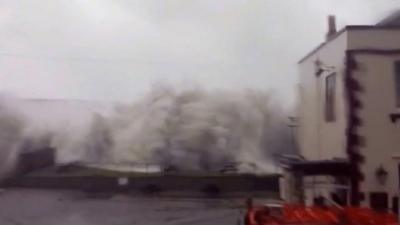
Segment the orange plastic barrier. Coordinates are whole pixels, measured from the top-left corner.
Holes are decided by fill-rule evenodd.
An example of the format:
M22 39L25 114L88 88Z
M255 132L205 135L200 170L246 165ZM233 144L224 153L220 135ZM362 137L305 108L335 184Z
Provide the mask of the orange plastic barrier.
M380 213L367 208L362 208L348 207L343 210L346 217L350 224L359 225L381 225L398 224L395 215L388 213Z
M281 214L279 217L271 214L268 207L253 207L246 212L246 225L267 225L306 224L337 224L360 225L400 225L397 221L396 216L390 213L378 212L367 208L347 207L341 209L333 207L307 207L300 205L283 205Z

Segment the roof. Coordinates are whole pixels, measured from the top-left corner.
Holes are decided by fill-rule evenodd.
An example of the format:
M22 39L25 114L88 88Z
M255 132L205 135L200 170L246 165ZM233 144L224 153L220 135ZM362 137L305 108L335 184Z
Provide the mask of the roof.
M348 161L346 160L338 159L334 159L332 160L322 160L304 161L292 163L290 166L290 169L296 171L300 172L305 175L331 175L344 176L349 174L350 169L350 165Z
M377 26L373 25L353 25L349 26L346 26L340 30L334 35L326 41L322 43L315 48L298 61L299 64L303 62L308 58L318 51L320 49L327 44L331 42L341 35L343 33L350 30L400 30L400 26L390 25L381 25Z
M396 11L376 24L378 26L400 26L400 10L396 10Z

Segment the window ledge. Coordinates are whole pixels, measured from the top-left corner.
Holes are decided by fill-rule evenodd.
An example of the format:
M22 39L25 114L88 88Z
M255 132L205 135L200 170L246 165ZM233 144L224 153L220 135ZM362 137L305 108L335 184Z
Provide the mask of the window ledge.
M392 123L396 123L398 119L399 121L400 117L400 113L391 113L390 112L389 117Z

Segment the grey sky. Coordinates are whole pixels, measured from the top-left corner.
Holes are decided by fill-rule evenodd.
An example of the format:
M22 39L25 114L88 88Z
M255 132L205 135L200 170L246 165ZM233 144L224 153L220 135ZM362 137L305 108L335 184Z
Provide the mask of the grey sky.
M345 24L372 24L400 6L400 0L279 0L274 1L228 0L205 0L191 1L187 0L143 1L125 0L2 0L0 6L0 89L23 97L38 98L63 98L128 101L145 92L153 82L164 81L178 85L198 84L205 87L236 89L243 88L274 89L282 96L288 99L293 99L297 78L296 61L323 40L326 26L326 16L333 13L337 16L339 27Z

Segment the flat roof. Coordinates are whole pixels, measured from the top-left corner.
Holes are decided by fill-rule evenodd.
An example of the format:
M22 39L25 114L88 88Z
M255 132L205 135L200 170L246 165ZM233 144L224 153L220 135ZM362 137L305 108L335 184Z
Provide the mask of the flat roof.
M349 174L350 174L350 163L346 160L338 159L335 159L331 160L317 160L307 161L295 162L290 165L290 169L295 171L302 172L303 175L324 175L345 176Z
M351 26L346 26L337 32L330 38L326 41L320 44L315 48L303 57L298 61L299 65L301 63L311 56L320 49L324 46L332 41L338 37L343 33L346 31L351 30L400 30L400 26L385 26L365 25L349 25Z

